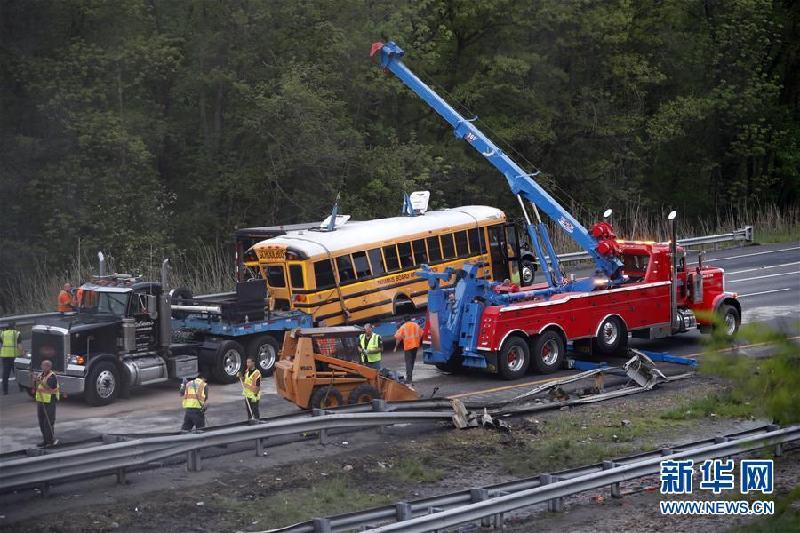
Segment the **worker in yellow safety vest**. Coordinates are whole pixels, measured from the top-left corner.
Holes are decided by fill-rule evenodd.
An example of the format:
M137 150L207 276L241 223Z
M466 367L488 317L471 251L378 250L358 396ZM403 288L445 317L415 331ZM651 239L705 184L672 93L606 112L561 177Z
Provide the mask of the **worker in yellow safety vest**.
M205 412L207 407L208 391L207 383L202 375L198 375L194 380L186 381L181 385L180 392L182 399L182 406L185 412L184 419L181 431L186 432L196 429L202 429L205 425Z
M248 357L246 360L246 369L244 373L239 373L239 378L241 382L247 410L248 420L252 423L256 423L260 418L259 404L261 397L261 375L260 371L256 366L255 357Z
M421 344L423 331L421 326L416 322L410 319L410 317L405 317L404 322L398 329L395 334L396 343L395 344L395 350L398 350L402 340L405 359L406 375L406 383L410 385L413 383L413 371L418 350Z
M8 394L8 384L10 376L14 366L14 359L22 354L21 332L15 329L15 325L12 321L8 327L0 332L0 359L2 359L2 387L4 396Z
M41 373L33 375L33 389L35 392L35 400L37 403L37 413L40 429L43 436L43 441L39 446L46 447L55 446L59 441L55 439L54 432L54 428L56 417L56 404L60 399L60 391L57 377L52 371L52 362L46 359L41 362Z
M362 364L379 370L381 366L382 352L383 347L381 336L373 332L373 328L371 324L365 324L364 329L364 333L359 336L359 351L361 355Z

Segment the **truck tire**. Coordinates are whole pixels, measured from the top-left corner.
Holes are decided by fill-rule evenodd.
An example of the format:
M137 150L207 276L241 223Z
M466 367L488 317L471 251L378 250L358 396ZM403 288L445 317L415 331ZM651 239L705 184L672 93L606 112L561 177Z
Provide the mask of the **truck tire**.
M600 325L598 336L594 338L592 343L594 352L606 356L618 355L622 356L627 353L628 345L628 333L622 321L617 316L607 317Z
M535 338L532 344L532 358L533 367L540 373L547 374L555 372L563 367L564 362L566 355L565 343L560 334L552 330L547 330Z
M526 340L516 336L512 336L505 340L498 356L498 372L503 379L510 380L517 379L525 375L531 361L530 351Z
M338 389L332 386L322 386L316 388L312 394L310 401L310 407L312 408L323 409L337 407L343 405L344 401L342 395Z
M722 330L722 334L727 337L731 337L737 333L741 323L741 316L739 311L733 306L726 304L719 306L718 315L720 322L720 327Z
M523 287L532 285L534 281L536 269L536 264L529 259L522 259L521 263L520 286L524 286Z
M87 403L92 406L101 406L110 404L116 399L121 385L119 372L116 366L112 363L108 361L103 361L92 366L85 382L84 396Z
M237 341L227 340L220 343L217 349L214 359L214 365L211 371L215 380L219 383L224 384L228 384L236 382L238 378L237 375L244 367L245 353L244 349Z
M262 377L269 377L273 372L280 348L279 342L272 335L264 335L254 339L248 343L247 355L256 358L256 364L261 373Z
M379 391L367 383L362 383L354 388L348 396L348 403L351 404L370 403L374 399L380 399L381 395Z

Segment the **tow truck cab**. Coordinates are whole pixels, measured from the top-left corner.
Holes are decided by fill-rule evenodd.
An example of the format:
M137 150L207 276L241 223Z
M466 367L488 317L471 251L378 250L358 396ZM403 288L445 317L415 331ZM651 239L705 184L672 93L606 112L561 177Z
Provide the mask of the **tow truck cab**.
M695 325L704 329L713 326L715 314L721 318L727 329L731 329L731 320L735 320L737 328L741 315L741 308L736 294L727 292L724 285L724 269L716 267L702 265L702 260L693 265L688 264L685 249L678 245L677 250L676 288L676 309L678 314L676 321L678 332L693 329ZM627 279L626 284L641 282L648 283L671 281L671 270L672 264L669 244L637 241L618 241L622 250L623 272ZM726 313L723 305L733 309L735 313Z
M114 275L95 279L81 286L78 292L79 304L76 312L65 314L46 324L39 324L32 328L31 351L28 357L17 358L15 365L21 387L31 387L31 370L37 371L45 358L51 360L54 370L59 377L60 389L67 394L83 394L90 405L103 405L111 402L117 396L127 396L130 387L155 383L174 378L194 377L197 373L197 355L195 346L171 344L171 325L170 306L159 283L141 281L130 276Z

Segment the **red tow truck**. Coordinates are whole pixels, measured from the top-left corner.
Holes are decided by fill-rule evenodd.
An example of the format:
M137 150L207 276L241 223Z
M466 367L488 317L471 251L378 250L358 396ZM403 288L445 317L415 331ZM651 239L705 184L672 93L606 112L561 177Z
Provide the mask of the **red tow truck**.
M462 366L488 369L507 379L519 378L530 368L547 374L564 366L568 341L579 348L589 345L604 355L626 352L629 337L657 338L713 326L717 315L728 335L735 333L741 321L741 307L736 294L725 291L723 269L701 265L688 266L684 249L676 245L675 212L669 214L672 230L670 243L636 242L618 240L609 221L600 221L587 230L533 179L538 172L527 173L475 126L475 119L466 119L412 72L402 61L404 51L393 42L372 45L372 54L379 54L381 66L399 79L453 127L455 136L465 141L505 176L512 193L517 197L527 223L526 230L546 283L523 288L509 282L493 283L479 276L479 265L467 264L458 271L423 267L419 275L429 281L428 312L424 361L450 371ZM594 274L580 279L565 275L541 217L540 210L581 247L595 264ZM493 266L518 262L519 250L509 253L508 235L503 242L488 243ZM439 284L456 276L456 283L444 289ZM529 216L526 201L533 216Z

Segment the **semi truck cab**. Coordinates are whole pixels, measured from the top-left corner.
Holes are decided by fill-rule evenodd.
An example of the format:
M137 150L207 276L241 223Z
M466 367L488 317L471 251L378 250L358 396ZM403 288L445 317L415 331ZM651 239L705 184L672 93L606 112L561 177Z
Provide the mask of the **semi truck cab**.
M172 344L170 304L163 293L161 284L123 275L98 277L80 287L78 307L75 313L65 314L48 323L32 327L31 353L14 361L20 387L32 388L32 372L37 372L43 359L51 360L62 391L67 394L83 394L90 405L106 405L118 396L127 397L130 387L196 376L198 371L197 346Z

